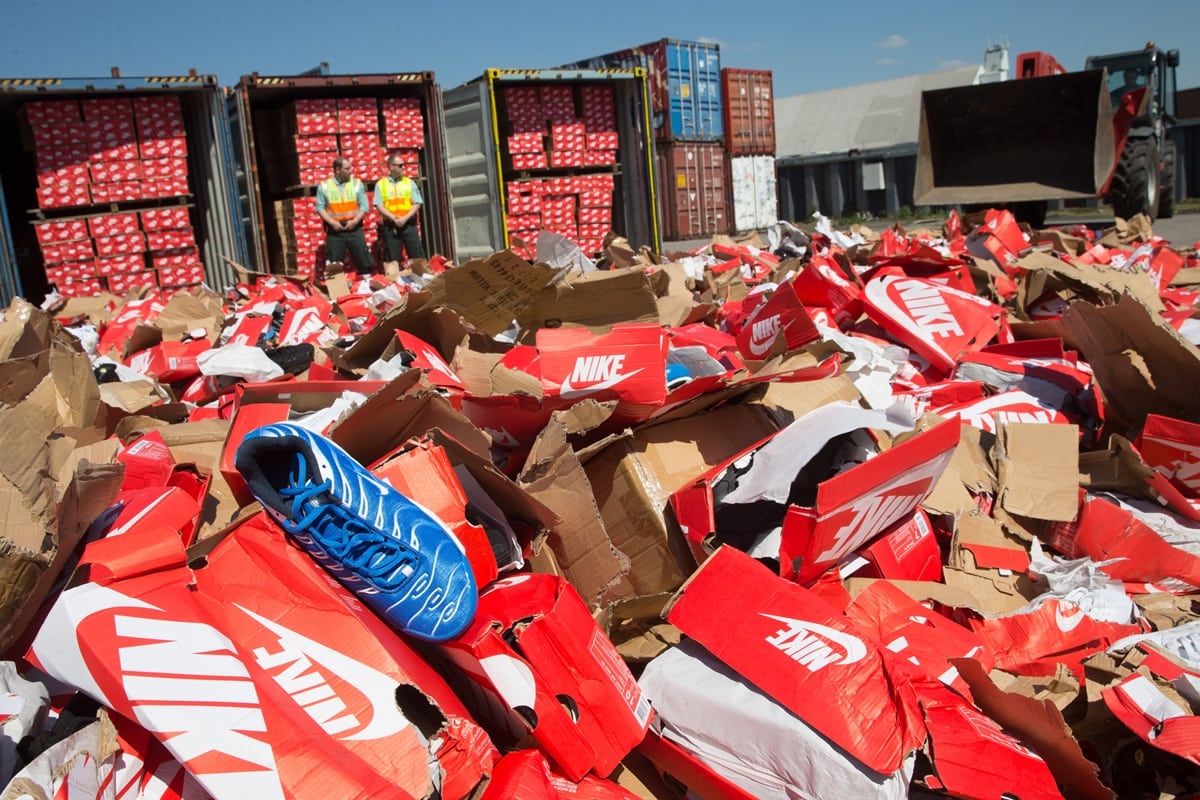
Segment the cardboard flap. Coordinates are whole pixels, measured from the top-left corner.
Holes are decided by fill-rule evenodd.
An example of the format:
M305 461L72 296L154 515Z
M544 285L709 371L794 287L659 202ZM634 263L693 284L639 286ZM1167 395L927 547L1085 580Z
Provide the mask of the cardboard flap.
M956 520L949 561L950 565L960 569L1001 570L1024 574L1028 570L1030 563L1029 553L1025 546L1008 538L1002 526L991 518L977 512L963 516ZM971 561L965 560L964 550L970 553Z
M1116 796L1099 780L1097 767L1084 756L1057 708L1047 700L1039 701L1018 694L1002 692L991 682L982 666L970 659L955 659L953 662L966 682L970 685L975 704L1005 729L1018 733L1026 744L1041 756L1060 785L1066 789L1066 796L1091 800L1108 800Z
M181 291L173 294L161 313L153 324L162 331L163 339L167 341L179 341L185 334L198 329L204 329L210 343L216 342L224 325L224 313L220 296L198 289L193 291Z
M1074 519L1078 509L1078 428L1072 425L1027 423L1009 423L1002 426L998 434L995 459L1001 486L999 498L1002 506L1008 513L1033 519L1068 521Z
M1130 429L1142 426L1147 414L1153 413L1188 421L1200 421L1200 408L1194 400L1200 396L1200 351L1137 299L1125 294L1116 306L1099 307L1084 303L1074 303L1061 319L1078 349L1094 371L1109 411Z
M587 327L598 333L620 323L647 322L658 324L659 320L657 302L646 273L641 268L592 272L565 285L555 283L547 286L537 293L517 319L521 326L523 340L528 341L539 328L576 325Z
M601 606L610 590L615 596L628 596L633 590L625 578L630 568L629 559L614 546L609 537L594 499L594 493L583 468L567 441L568 430L557 413L536 440L518 484L559 516L561 521L551 527L545 544L552 550L563 573L590 607Z
M426 287L434 304L455 309L476 329L493 336L510 328L515 320L520 318L538 293L554 280L557 271L545 265L532 265L511 251L503 251L484 259L476 259L443 273Z

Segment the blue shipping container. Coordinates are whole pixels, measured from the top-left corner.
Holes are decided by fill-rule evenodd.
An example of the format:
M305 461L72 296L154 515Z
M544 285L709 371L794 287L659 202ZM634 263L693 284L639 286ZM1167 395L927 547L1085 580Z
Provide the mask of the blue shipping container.
M645 67L647 73L654 117L655 138L661 141L719 141L724 138L723 103L721 86L719 44L663 39L654 42L578 61L561 68L589 69Z

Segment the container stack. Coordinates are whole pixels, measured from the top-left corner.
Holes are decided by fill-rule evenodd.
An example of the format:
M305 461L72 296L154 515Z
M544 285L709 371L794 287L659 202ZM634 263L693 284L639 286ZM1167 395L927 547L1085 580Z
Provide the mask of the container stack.
M191 195L186 130L178 96L127 96L74 100L47 100L27 102L21 111L25 131L34 148L37 208L32 221L48 282L63 296L83 296L105 291L120 293L139 286L171 288L200 284L205 276L186 203Z
M455 255L460 260L487 256L518 243L534 249L543 230L565 237L590 256L599 255L610 232L644 245L658 241L650 153L652 144L646 124L646 72L639 68L595 70L490 70L478 79L443 93Z
M723 146L724 126L719 46L711 43L664 39L583 60L568 66L598 69L644 67L647 73L653 119L660 212L664 238L671 240L701 238L729 231L727 188L727 157Z
M740 232L767 228L778 222L778 201L776 185L773 76L771 71L725 68L721 72L727 150L729 155L729 174L728 183L734 232Z
M435 152L440 141L439 122L433 102L433 73L407 75L308 76L284 77L247 76L238 85L235 129L242 142L247 172L259 175L245 211L248 223L261 231L263 244L251 256L260 270L306 277L318 273L325 265L323 224L315 211L316 186L332 176L332 163L339 155L351 160L353 175L365 183L370 209L362 226L369 247L376 248L380 217L373 204L373 185L387 173L387 154L396 152L406 164L406 175L418 184L425 203L417 221L427 252L439 252L440 237L429 240L426 211L440 217L440 174L425 161L427 152Z
M618 163L619 136L617 132L613 87L605 85L575 85L549 83L538 86L512 86L501 89L505 151L503 169L510 174L525 174L531 176L506 182L508 236L532 244L542 229L571 239L588 255L596 255L602 250L604 237L612 228L613 166Z

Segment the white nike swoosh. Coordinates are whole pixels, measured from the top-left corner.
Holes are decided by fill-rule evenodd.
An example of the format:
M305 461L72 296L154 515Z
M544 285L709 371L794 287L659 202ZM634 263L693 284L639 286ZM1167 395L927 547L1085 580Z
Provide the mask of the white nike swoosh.
M631 372L608 379L588 387L580 389L573 386L570 382L570 376L566 377L561 384L559 395L565 398L581 397L611 388L641 372L642 367Z
M752 336L748 346L753 355L761 355L769 349L782 330L777 330L768 338L760 342Z
M255 613L235 603L238 609L277 635L288 648L304 654L354 687L366 697L372 706L371 721L356 734L337 738L348 740L365 740L386 738L408 727L410 723L399 710L395 701L395 693L398 683L395 679L342 653Z
M1060 602L1055 608L1055 621L1060 631L1065 632L1070 632L1076 628L1083 620L1086 615L1081 611L1077 609L1075 615L1067 616L1063 614L1063 607Z

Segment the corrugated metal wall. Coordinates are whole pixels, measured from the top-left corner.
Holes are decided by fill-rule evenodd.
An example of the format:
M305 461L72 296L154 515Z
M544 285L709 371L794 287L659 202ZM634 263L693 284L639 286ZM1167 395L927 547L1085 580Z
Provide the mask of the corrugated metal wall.
M884 151L778 159L777 164L780 218L794 221L807 219L817 212L831 218L845 217L858 213L868 213L874 216L893 216L906 206L911 207L917 155L914 147Z

